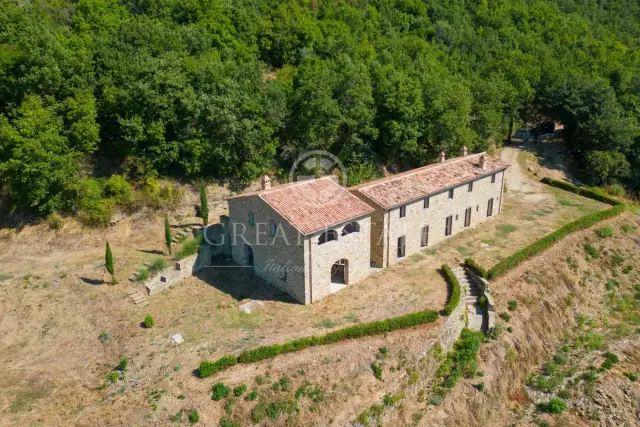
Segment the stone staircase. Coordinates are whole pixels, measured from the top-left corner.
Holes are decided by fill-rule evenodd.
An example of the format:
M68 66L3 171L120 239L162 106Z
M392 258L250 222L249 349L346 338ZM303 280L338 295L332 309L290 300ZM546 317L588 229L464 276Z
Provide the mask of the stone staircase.
M478 300L482 293L471 279L463 267L460 266L453 269L453 271L461 286L462 293L461 298L463 298L466 305L468 316L468 328L472 330L485 331L486 329L486 320Z

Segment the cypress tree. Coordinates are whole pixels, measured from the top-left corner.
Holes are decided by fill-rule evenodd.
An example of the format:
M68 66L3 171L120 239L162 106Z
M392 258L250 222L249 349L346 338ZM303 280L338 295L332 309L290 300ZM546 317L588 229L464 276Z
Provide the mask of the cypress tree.
M207 195L206 191L206 187L207 186L203 185L200 188L200 208L201 214L203 221L203 225L206 226L208 225L208 219L209 215Z
M171 254L172 250L171 248L172 242L172 238L170 225L167 214L166 216L165 214L165 221L164 225L165 233L165 239L169 254Z
M115 274L113 261L113 257L111 249L108 241L106 242L105 257L105 266L107 271L111 276L111 282L112 284L116 284L117 282L115 278Z

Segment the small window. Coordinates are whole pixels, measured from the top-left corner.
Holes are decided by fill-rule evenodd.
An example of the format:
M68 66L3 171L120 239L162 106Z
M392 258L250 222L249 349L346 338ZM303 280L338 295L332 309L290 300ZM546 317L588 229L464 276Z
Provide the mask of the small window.
M423 203L423 207L424 209L428 209L430 204L430 197L425 197Z
M473 182L470 182L468 185L468 192L472 192L473 190Z
M402 218L406 217L406 206L401 206L399 210L399 214L400 218Z
M282 280L286 282L287 280L287 267L285 267L287 266L283 267L282 272L283 273L282 276Z
M249 225L251 226L255 226L255 216L253 212L249 212Z
M479 205L476 206L476 210L478 213L479 209Z
M453 218L454 217L450 216L446 218L445 231L445 236L450 236L452 233L452 228Z
M429 228L429 226L425 226L422 228L421 239L421 247L425 247L428 246Z
M493 214L493 205L494 201L493 199L489 199L488 202L487 213L487 217L491 217Z
M465 216L464 227L469 227L471 223L471 220L472 208L468 207L465 212Z
M458 218L458 214L457 213L455 217L456 221L457 221L459 217Z
M328 230L321 234L319 238L318 244L321 245L330 241L334 241L338 240L338 235L336 231L334 230Z
M270 224L270 232L272 236L275 236L277 233L277 225L276 223L272 221Z
M450 189L449 192L449 199L453 199L454 197L454 189Z
M403 236L398 238L398 242L397 255L398 258L401 258L405 256L405 236Z
M494 174L496 173L492 174L491 179L491 183L495 183L496 181L496 174Z
M360 227L358 223L357 222L353 222L348 224L344 227L342 232L342 236L345 236L352 233L356 233L360 231Z

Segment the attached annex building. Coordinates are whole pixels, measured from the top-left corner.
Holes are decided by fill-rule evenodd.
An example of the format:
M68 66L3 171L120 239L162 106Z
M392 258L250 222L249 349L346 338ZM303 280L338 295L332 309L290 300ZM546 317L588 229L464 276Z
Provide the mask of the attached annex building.
M498 214L501 210L506 164L484 153L467 155L464 147L459 157L447 161L441 152L441 162L345 189L330 176L272 187L268 176L261 177L262 190L229 197L229 218L225 226L232 258L236 263L253 267L254 273L304 304L314 303L348 285L356 283L378 269L398 263L405 258Z

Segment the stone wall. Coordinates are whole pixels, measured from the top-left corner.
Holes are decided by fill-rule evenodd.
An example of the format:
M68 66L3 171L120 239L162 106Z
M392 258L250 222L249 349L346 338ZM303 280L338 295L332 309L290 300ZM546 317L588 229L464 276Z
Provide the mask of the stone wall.
M253 253L253 263L254 273L270 284L287 293L299 302L306 304L310 304L310 298L308 274L305 268L305 246L307 238L303 236L292 226L265 202L256 195L229 199L229 223L228 232L230 236L231 254L234 261L241 265L250 265L250 253ZM278 228L275 237L271 233L271 222ZM253 224L250 223L250 214L253 214Z
M504 172L497 172L494 184L490 181L493 179L489 176L474 181L472 191L469 191L469 185L465 184L454 188L454 197L450 199L448 190L434 195L429 196L429 207L425 208L423 199L407 204L405 218L399 216L400 206L389 211L388 225L389 233L388 239L389 249L382 249L388 253L388 265L392 265L402 261L406 257L419 252L450 237L445 235L445 225L447 216L453 216L451 237L464 229L465 210L471 207L471 217L470 228L488 219L487 215L488 201L493 198L493 216L499 214L502 195L502 179ZM397 257L398 240L400 236L405 236L405 257ZM423 226L429 226L428 243L426 247L421 246L421 235ZM387 246L387 239L383 238L381 243Z
M205 244L200 247L198 253L175 262L172 266L162 270L155 276L145 282L145 287L149 295L154 295L159 293L176 283L186 279L197 273L206 267L210 265L211 256L211 250L210 246Z
M347 261L345 276L346 284L351 285L356 283L368 276L371 270L370 263L370 243L371 217L367 216L350 222L359 224L359 231L342 236L342 231L347 224L342 224L330 229L338 233L338 240L318 244L322 231L309 237L310 245L310 254L309 261L312 286L312 302L316 302L330 294L331 280L331 270L334 263L342 259Z
M459 337L465 326L465 316L466 304L464 295L462 295L458 304L455 309L442 325L440 334L437 340L445 351L452 349L454 343Z

